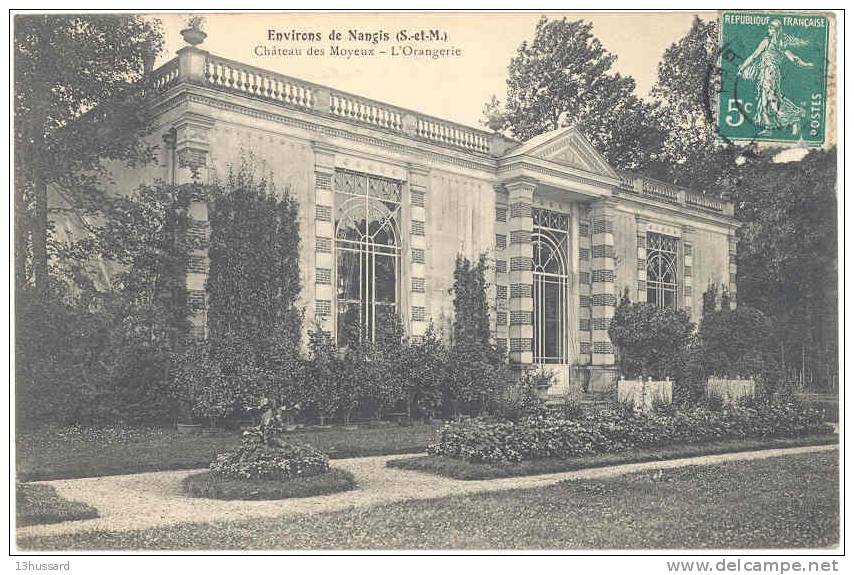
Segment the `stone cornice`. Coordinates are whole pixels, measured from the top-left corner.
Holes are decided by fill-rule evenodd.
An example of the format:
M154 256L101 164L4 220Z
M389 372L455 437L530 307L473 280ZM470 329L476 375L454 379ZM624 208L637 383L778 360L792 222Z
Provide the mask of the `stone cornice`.
M495 187L519 178L534 180L540 184L570 191L589 201L608 197L666 212L735 229L740 225L733 217L696 207L670 203L622 191L619 180L606 175L590 173L545 159L524 155L511 157L500 160L487 154L438 145L434 142L373 127L360 125L342 118L281 103L274 103L246 95L222 91L212 87L183 82L179 82L155 98L150 109L155 118L183 106L182 114L189 114L196 119L205 117L198 110L201 105L271 122L306 131L305 139L316 149L338 149L328 138L336 138L371 147L418 159L417 164L426 167L451 166L479 173L477 178L493 180ZM400 163L402 167L412 163L412 159L402 159ZM246 128L262 129L250 124Z
M734 230L742 225L734 217L683 206L653 199L645 196L638 196L631 194L621 193L614 196L617 201L616 209L620 211L632 211L628 208L635 206L653 210L659 214L667 214L672 217L686 219L696 222ZM635 214L636 219L646 221L652 221L653 217ZM687 223L683 225L693 225Z

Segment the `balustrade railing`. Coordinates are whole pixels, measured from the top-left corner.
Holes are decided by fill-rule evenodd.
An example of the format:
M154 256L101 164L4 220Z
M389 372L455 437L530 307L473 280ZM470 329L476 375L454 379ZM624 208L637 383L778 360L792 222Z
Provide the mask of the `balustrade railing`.
M356 96L209 54L203 56L203 68L192 81L227 90L320 113L327 113L337 117L442 144L481 153L488 153L491 145L491 133L442 120L380 102ZM180 55L155 71L153 83L156 92L163 92L180 81L183 68Z
M620 182L619 189L667 202L683 205L694 208L721 213L727 212L727 202L713 196L680 188L674 185L629 172L621 171L619 175Z
M162 66L153 73L149 86L155 93L160 93L165 91L178 81L179 77L179 60L175 58Z
M309 109L314 108L314 91L311 85L285 76L224 59L208 56L205 63L205 78L208 84L218 87L237 91L250 95Z
M376 102L359 98L338 92L333 91L330 96L330 111L333 115L395 131L401 131L403 127L403 120L404 112L396 108Z

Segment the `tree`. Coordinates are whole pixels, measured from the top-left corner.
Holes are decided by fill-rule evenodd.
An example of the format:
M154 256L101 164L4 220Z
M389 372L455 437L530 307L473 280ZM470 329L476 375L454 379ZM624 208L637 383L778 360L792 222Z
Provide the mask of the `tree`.
M407 413L411 419L414 410L424 415L431 416L435 414L441 402L441 390L446 378L447 348L431 322L425 334L418 342L410 343L405 350L405 362L408 368L407 377L403 380L404 390L407 401Z
M455 414L461 408L467 412L481 412L486 406L499 383L499 369L503 362L502 356L491 342L487 298L485 273L487 265L485 257L481 255L476 264L461 256L457 257L453 283L454 306L453 339L449 356L449 375L445 392Z
M326 419L335 415L341 406L339 395L343 371L337 348L329 332L318 325L308 332L308 349L309 355L305 374L306 378L304 384L306 403L316 411L323 426Z
M744 304L732 309L723 301L721 308L704 315L698 333L701 355L706 376L739 377L754 377L763 382L772 383L776 375L776 363L774 357L774 337L772 324L768 317L761 311Z
M650 175L693 190L719 195L732 191L744 174L770 163L774 150L766 150L762 153L753 147L731 142L721 142L717 135L715 110L720 87L720 75L717 62L719 51L718 24L715 20L705 21L696 16L690 29L685 36L665 50L658 67L658 78L649 94L654 100L654 122L659 125L664 138L659 161L649 166Z
M210 263L206 287L208 296L208 329L215 356L224 362L223 372L234 377L243 373L244 379L246 406L256 404L263 397L271 397L284 402L294 394L300 377L300 351L302 315L296 304L300 291L298 205L288 193L278 194L265 180L256 178L252 164L245 160L236 170L232 170L225 181L208 190L211 231L208 252ZM276 389L265 389L272 384Z
M738 252L738 305L745 303L757 308L773 319L781 369L790 377L831 389L837 376L838 332L838 302L836 164L836 148L825 151L813 150L798 162L773 164L761 172L747 175L736 193L737 216L743 224L739 231Z
M159 22L147 20L135 15L19 15L15 17L13 46L15 74L14 110L15 114L15 182L14 191L16 281L19 288L31 284L43 290L48 285L48 187L54 187L73 203L74 210L97 211L103 198L101 185L109 175L104 159L135 163L152 159L152 147L141 138L150 127L143 111L140 81L163 45Z
M186 235L187 204L195 186L173 186L160 183L141 187L128 195L107 197L102 208L104 222L90 229L91 235L59 247L48 290L22 289L18 294L18 323L16 333L16 377L18 394L24 405L30 397L50 397L56 408L44 411L54 423L84 422L160 422L169 420L174 407L167 385L172 354L189 329L186 287L186 254L197 246L195 238ZM96 290L85 270L95 261L113 265L117 270L108 289ZM60 281L65 274L73 281Z
M654 160L661 136L655 124L649 121L652 116L651 110L635 93L635 83L632 78L610 71L617 57L608 52L592 33L592 24L584 21L549 20L544 17L537 24L534 39L521 45L509 66L507 102L504 117L514 136L523 140L571 124L576 125L609 162L618 168L639 169ZM485 108L495 126L501 125L494 117L497 102L494 98Z

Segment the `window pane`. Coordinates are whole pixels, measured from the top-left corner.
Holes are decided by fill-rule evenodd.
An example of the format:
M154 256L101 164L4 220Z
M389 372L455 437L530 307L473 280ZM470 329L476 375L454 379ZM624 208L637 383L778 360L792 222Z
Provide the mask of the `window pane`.
M339 249L337 254L338 264L337 274L338 286L338 299L343 300L359 301L360 296L360 283L361 277L358 252L343 249Z
M364 199L350 197L343 194L336 194L335 220L336 232L336 238L354 241L360 241L365 232L366 219L366 211Z
M546 283L544 286L543 310L544 318L544 339L543 354L547 363L558 362L561 356L562 318L562 311L560 303L560 285L553 283Z
M663 307L676 307L675 292L669 290L663 291Z
M565 345L566 327L566 307L565 303L567 284L566 260L568 219L566 215L536 208L533 213L534 225L532 237L534 280L534 360L539 363L563 363L567 361Z
M400 326L394 325L398 320L396 312L396 307L392 304L385 304L377 303L375 307L376 311L376 325L375 342L382 343L395 338L396 329Z
M375 262L375 298L377 302L392 303L396 303L396 286L397 282L396 265L396 258L392 256L376 255L374 260Z
M340 347L351 345L359 340L361 326L359 304L355 303L338 302L338 320L337 331L338 335L337 339Z

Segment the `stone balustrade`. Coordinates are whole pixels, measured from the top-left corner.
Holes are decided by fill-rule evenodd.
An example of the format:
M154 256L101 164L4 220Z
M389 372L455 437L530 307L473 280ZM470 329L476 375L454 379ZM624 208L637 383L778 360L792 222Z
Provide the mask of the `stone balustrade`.
M162 66L153 73L149 87L156 93L160 93L167 90L178 81L180 74L177 57Z
M734 210L733 204L711 195L684 189L672 184L653 179L646 176L620 170L619 174L620 184L620 190L666 202L706 211L733 216Z
M489 153L493 142L492 133L350 94L238 62L219 57L195 48L184 48L178 57L166 63L153 73L152 80L156 92L161 93L183 81L188 81L323 114L444 145L484 154Z
M207 55L205 65L204 76L207 84L220 88L241 92L248 95L308 109L313 108L315 103L315 90L313 86L295 79L236 62Z

